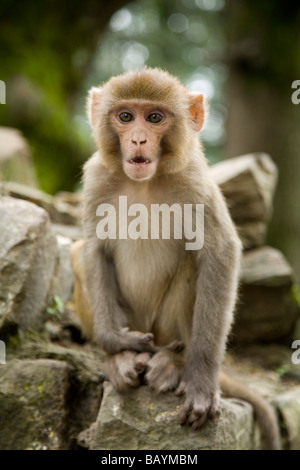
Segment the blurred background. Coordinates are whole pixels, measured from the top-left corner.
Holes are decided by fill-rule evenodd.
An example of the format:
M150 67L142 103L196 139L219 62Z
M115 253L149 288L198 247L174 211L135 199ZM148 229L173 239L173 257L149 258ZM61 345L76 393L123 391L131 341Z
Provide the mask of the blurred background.
M296 0L285 1L281 0L138 0L132 3L125 0L75 0L71 2L26 0L22 1L0 0L0 79L6 83L6 104L0 104L0 125L20 129L29 144L40 189L52 195L60 191L76 191L80 186L82 164L95 149L85 114L85 99L89 88L107 80L110 76L145 66L161 67L178 76L189 90L203 91L208 97L210 104L209 118L201 135L210 163L252 152L268 152L279 167L279 180L267 242L282 250L293 266L300 280L300 106L292 103L292 83L300 77L300 3Z

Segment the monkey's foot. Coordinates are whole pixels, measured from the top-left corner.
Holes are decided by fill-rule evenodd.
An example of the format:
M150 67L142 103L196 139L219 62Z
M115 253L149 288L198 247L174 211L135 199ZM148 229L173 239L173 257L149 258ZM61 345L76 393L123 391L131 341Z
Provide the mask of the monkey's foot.
M124 392L133 387L138 387L141 383L141 375L144 371L151 356L149 353L137 353L133 351L124 351L110 357L105 361L103 369L106 376L117 391Z
M186 398L180 418L180 425L189 424L194 429L201 427L208 418L213 418L218 412L220 397L219 390L209 393L205 393L196 389L195 387L181 380L181 382L174 393L179 396L185 394Z
M147 372L145 376L146 381L150 387L158 393L176 389L180 381L183 367L183 359L180 353L184 347L182 343L175 341L158 352L150 359L147 365Z

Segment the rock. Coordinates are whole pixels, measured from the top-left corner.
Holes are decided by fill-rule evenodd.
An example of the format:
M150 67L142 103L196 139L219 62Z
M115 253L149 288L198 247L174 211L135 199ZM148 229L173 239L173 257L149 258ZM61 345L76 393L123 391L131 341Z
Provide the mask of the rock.
M276 249L265 246L244 253L242 263L242 269L240 278L241 284L235 323L233 327L232 338L232 343L246 343L278 341L290 341L300 313L299 307L293 296L293 289L294 281L292 269L282 254Z
M279 410L283 420L285 433L287 434L286 439L287 442L286 445L289 450L300 450L300 385L294 389L283 394L275 398L273 402L274 404Z
M52 230L56 235L60 235L69 238L74 241L75 241L79 240L83 238L83 231L82 227L74 225L69 225L57 224L53 223L52 226Z
M99 409L102 397L102 386L104 377L101 371L101 364L104 354L99 348L89 344L79 347L75 347L69 342L67 348L58 344L53 344L41 339L33 342L29 341L22 342L20 349L17 353L18 358L21 358L26 361L33 357L39 360L49 359L68 364L69 376L69 385L67 397L65 404L67 411L67 419L65 423L65 434L68 444L65 446L70 449L77 448L76 440L79 433L91 425L96 419ZM0 413L0 422L1 420L1 411Z
M262 153L254 153L223 161L214 165L210 169L210 173L214 180L220 187L224 195L232 217L237 226L244 248L250 248L261 245L265 242L267 224L272 213L272 202L277 180L277 167L271 159L269 155Z
M257 366L264 368L264 375L266 375L266 369L273 370L280 377L292 379L300 383L300 364L293 363L292 355L295 351L297 355L299 351L292 348L290 343L288 346L272 343L270 344L255 344L243 345L243 347L237 346L238 352L238 358L239 362L244 361L246 357L249 360ZM235 348L231 348L231 353L235 351ZM293 337L298 338L297 334Z
M94 439L95 432L96 428L96 422L93 422L90 427L84 430L80 433L78 434L77 441L78 445L83 448L88 449L90 448L91 444Z
M65 404L69 387L69 372L68 365L64 362L46 359L34 360L21 360L15 359L0 368L0 398L2 405L0 411L0 441L2 450L29 450L60 449L65 447L66 431L65 425L67 416Z
M26 200L32 202L46 210L48 213L52 222L54 223L70 225L76 225L80 224L80 217L81 219L80 209L76 205L65 202L65 195L61 198L58 196L52 196L43 192L43 191L25 185L10 181L0 183L0 193L17 198Z
M250 405L236 400L222 400L220 416L216 419L208 422L201 430L196 432L188 427L179 426L179 417L183 401L171 393L156 395L147 387L142 387L133 390L123 396L114 391L110 383L105 383L102 403L95 427L87 433L81 434L79 438L82 444L89 445L91 450L141 450L146 449L161 450L236 449L248 449L253 448L253 418Z
M7 127L0 127L0 140L1 144L0 149L0 179L17 181L32 187L37 187L37 179L32 159L28 145L21 132L15 129Z
M70 250L72 242L69 238L64 237L58 234L56 237L58 247L58 251L55 269L50 290L49 302L54 296L58 296L64 304L68 300L72 294L73 282L73 271L71 265L70 254Z
M49 217L44 210L29 202L3 196L0 200L0 218L1 222L0 241L0 332L14 325L24 329L41 327L45 318L43 312L46 305L47 296L54 270L57 253L57 243L55 237L52 233Z

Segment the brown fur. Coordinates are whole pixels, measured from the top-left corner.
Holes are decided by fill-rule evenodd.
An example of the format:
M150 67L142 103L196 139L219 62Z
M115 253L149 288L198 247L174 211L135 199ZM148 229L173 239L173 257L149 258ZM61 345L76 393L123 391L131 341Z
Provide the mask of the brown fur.
M138 384L143 374L151 387L158 391L176 389L176 393L186 395L180 423L200 427L206 419L217 414L219 399L219 373L233 316L237 290L241 245L219 189L210 178L207 166L197 135L204 119L203 96L189 94L177 79L158 69L146 69L138 72L130 72L110 80L98 90L92 89L88 102L89 114L99 151L86 164L84 170L84 200L83 204L85 236L84 253L84 269L89 297L88 302L78 302L79 316L94 316L93 336L110 356L107 374L119 391ZM101 240L96 237L96 208L103 203L112 204L116 209L118 225L123 223L122 214L118 213L118 195L126 195L129 204L142 203L148 208L153 204L205 204L205 244L199 251L185 251L185 240L173 239ZM122 100L127 100L126 108L135 113L138 109L134 102L151 102L155 110L159 106L172 111L173 117L166 111L168 126L162 128L159 154L152 156L157 162L157 171L146 181L131 180L124 171L125 153L136 151L136 146L129 134L126 147L113 121L112 112ZM147 136L138 149L138 155L144 155L149 150L154 128L147 124L141 124ZM126 127L124 132L135 132L141 118ZM138 353L144 353L141 369L137 374L136 361ZM270 447L277 448L278 441L271 439ZM85 293L77 282L76 289L81 291L77 297ZM183 343L186 348L182 351L177 347Z

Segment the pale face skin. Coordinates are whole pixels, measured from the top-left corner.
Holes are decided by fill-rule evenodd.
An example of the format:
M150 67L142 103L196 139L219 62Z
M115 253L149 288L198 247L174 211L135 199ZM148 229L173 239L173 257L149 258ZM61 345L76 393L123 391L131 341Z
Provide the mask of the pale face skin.
M156 172L161 152L161 140L171 126L174 119L174 114L163 104L140 100L131 100L121 102L118 106L111 111L110 116L112 127L118 133L121 149L123 170L130 179L138 181L145 181L150 179Z

